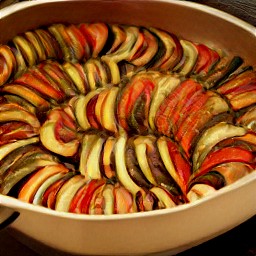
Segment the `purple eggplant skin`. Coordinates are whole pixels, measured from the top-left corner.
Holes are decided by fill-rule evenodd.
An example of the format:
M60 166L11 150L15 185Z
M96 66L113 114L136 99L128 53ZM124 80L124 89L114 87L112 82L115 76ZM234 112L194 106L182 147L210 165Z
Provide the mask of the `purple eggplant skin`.
M235 56L231 59L223 57L215 66L211 71L208 76L202 79L202 80L207 88L218 88L224 81L228 79L228 77L240 67L243 63L243 59L239 56Z
M182 193L178 185L177 184L168 172L162 160L156 144L156 141L154 144L153 150L147 151L147 157L149 166L151 170L153 176L159 186L163 186L166 189L173 195L176 197L181 197Z
M135 147L133 141L134 143L134 137L130 137L127 142L125 154L126 164L127 170L130 176L134 181L135 183L141 187L144 187L149 189L152 185L149 183L141 170L139 166L139 164L136 158Z
M205 184L213 187L217 190L218 190L226 185L225 179L223 175L222 175L216 171L213 170L192 180L189 184L188 188L188 192L195 184Z

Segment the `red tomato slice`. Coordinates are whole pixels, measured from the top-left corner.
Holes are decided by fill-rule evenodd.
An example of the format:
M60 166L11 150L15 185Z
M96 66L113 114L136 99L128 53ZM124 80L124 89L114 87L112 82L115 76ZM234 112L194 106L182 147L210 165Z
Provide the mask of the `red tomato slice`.
M207 119L202 118L206 112L206 111L203 107L209 98L209 93L206 92L201 94L197 97L197 101L188 109L186 114L184 118L182 118L182 122L179 123L178 129L175 135L176 139L181 142L182 145L183 143L183 148L188 155L188 153L192 137L195 135L199 127L196 125L207 122Z
M18 140L32 137L36 135L37 134L32 126L29 125L22 122L7 122L9 123L2 124L0 128L0 145L3 145L7 143Z
M183 156L179 149L177 144L170 140L169 139L167 143L168 147L168 150L176 171L180 180L176 181L180 187L183 193L186 194L187 190L187 186L191 173L191 165L190 165L188 160Z
M105 184L105 180L101 179L99 180L91 180L86 189L85 193L83 193L83 198L81 200L81 213L83 213L88 214L89 212L90 203L94 193L96 189Z
M173 126L172 119L172 118L174 114L179 115L179 110L177 110L178 106L182 107L186 100L188 96L186 95L192 95L197 91L202 89L202 86L198 83L191 79L190 79L181 83L164 101L159 108L159 109L156 114L156 126L158 131L163 134L169 136L171 135L171 130Z
M219 61L220 57L218 53L214 50L210 48L203 44L199 44L197 45L196 45L198 52L198 58L194 71L197 74L201 73L206 74L208 74L211 69L216 62Z
M48 97L57 101L60 101L64 99L66 97L65 96L64 92L61 91L56 89L49 83L33 74L28 72L24 74L15 81L16 82L23 85L36 90L38 92L46 97Z
M234 98L232 97L243 93L255 91L256 89L256 78L255 81L252 81L248 83L240 85L241 86L237 87L231 92L227 95L226 95L228 99Z
M100 128L100 125L97 119L95 111L95 108L99 94L97 94L93 97L92 98L88 103L86 109L86 114L89 122L93 128L98 129Z
M176 133L179 127L194 110L194 106L202 104L202 98L203 92L202 88L198 86L198 88L193 91L189 92L178 104L178 105L175 110L170 117L170 120L172 120L172 124L173 126L172 130L174 134Z
M225 147L227 148L222 148L215 151L209 154L208 155L204 161L201 166L192 176L196 177L200 175L202 175L206 173L216 166L227 162L241 162L251 164L255 163L255 158L253 152L244 149L239 147Z
M195 68L194 67L194 72L197 74L204 71L205 73L208 66L210 61L211 61L211 56L209 48L206 45L202 44L197 44L199 45L195 45L198 51L198 57Z
M182 121L176 134L175 135L176 140L179 141L181 145L189 158L190 154L190 151L193 145L201 131L210 122L219 122L229 117L228 113L224 112L228 110L228 106L226 104L226 108L221 108L215 107L222 103L223 99L221 98L215 93L211 91L207 91L203 93L193 105L186 117Z
M81 213L81 202L86 193L88 185L86 184L82 186L75 195L70 204L69 212L74 213Z
M84 36L89 44L91 51L92 57L97 57L100 52L103 48L107 40L108 36L108 27L103 23L84 23L80 25L79 28L81 32Z
M225 95L230 93L232 92L241 86L248 84L251 82L256 81L256 72L252 71L253 70L248 70L238 75L232 79L222 85L217 91L220 93Z
M129 127L127 123L127 119L130 115L137 99L139 98L142 93L147 92L147 91L151 93L152 92L155 85L152 81L148 79L143 78L141 79L136 79L124 88L122 95L118 103L117 110L117 115L119 122L119 123L125 130L129 130Z
M42 205L51 209L55 209L56 197L58 192L64 184L64 183L72 176L68 174L62 178L54 183L50 186L47 189L44 193L42 199Z

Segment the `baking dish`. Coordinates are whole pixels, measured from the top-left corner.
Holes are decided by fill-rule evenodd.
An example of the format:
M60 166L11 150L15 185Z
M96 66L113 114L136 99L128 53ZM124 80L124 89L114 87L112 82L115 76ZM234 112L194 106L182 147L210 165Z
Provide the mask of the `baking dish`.
M208 197L193 203L166 210L157 210L152 212L113 216L87 216L56 212L36 206L30 205L9 197L0 195L1 211L1 222L3 219L3 225L8 224L10 215L14 218L20 213L18 219L11 224L11 228L21 232L32 238L40 241L51 247L64 251L81 255L140 255L168 251L176 253L214 237L234 227L254 215L256 211L256 205L254 201L255 184L256 174L252 173L237 182ZM168 1L36 1L23 3L2 10L0 24L1 30L0 41L4 43L20 32L57 22L68 22L73 23L99 21L110 23L119 23L149 26L156 26L188 39L225 49L232 54L243 56L249 64L255 63L255 28L244 22L222 12L206 7L188 2Z

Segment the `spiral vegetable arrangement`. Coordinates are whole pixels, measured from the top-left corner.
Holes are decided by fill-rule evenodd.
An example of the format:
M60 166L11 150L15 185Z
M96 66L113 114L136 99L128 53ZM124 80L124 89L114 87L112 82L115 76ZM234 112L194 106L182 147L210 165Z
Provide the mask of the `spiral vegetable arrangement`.
M256 74L254 68L246 65L241 57L227 55L223 51L214 49L202 44L179 38L175 35L161 29L102 23L82 23L77 25L71 24L54 24L48 27L35 29L16 36L8 43L0 46L0 193L16 197L24 201L60 211L89 214L112 214L138 212L172 207L197 200L237 180L255 170L256 122Z

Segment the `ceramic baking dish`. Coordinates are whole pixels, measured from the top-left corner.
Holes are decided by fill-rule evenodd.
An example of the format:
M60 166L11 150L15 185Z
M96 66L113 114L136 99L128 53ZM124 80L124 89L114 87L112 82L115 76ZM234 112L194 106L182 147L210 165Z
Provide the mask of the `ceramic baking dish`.
M110 215L111 216L93 216L58 212L41 207L28 204L11 197L0 195L0 222L3 228L9 224L12 231L23 234L50 247L69 253L81 255L137 255L154 254L168 251L168 255L178 253L219 235L231 229L255 215L256 211L255 195L256 191L256 172L253 172L238 181L200 200L173 208L141 213ZM145 26L154 26L166 30L186 39L224 49L231 54L242 56L248 64L254 64L256 59L256 28L226 13L201 5L188 2L169 0L163 1L130 0L126 1L112 0L102 1L98 0L78 1L71 0L49 1L48 0L23 2L4 9L0 11L0 42L5 43L19 33L45 25L60 22L74 23L99 21L109 23L118 23Z

